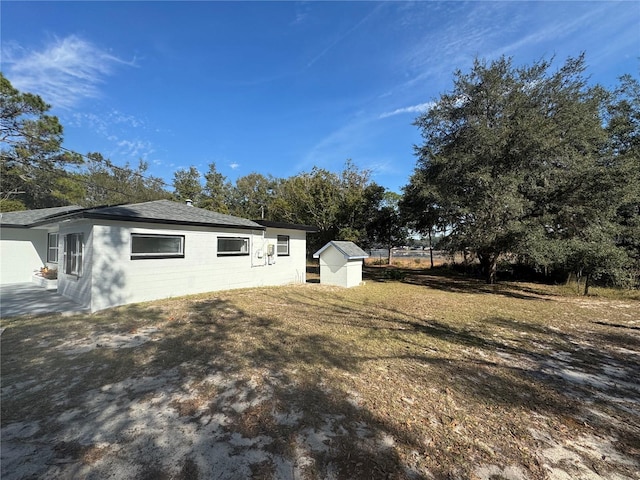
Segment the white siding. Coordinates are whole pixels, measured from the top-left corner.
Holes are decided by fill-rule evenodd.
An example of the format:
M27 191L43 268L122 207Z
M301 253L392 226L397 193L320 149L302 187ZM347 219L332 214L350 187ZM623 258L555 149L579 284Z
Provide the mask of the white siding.
M92 265L93 257L93 232L92 225L85 220L60 223L59 232L58 285L58 293L63 295L84 306L91 306ZM80 232L83 236L83 247L82 270L81 276L71 275L64 273L64 256L63 252L64 240L64 235Z
M0 230L0 284L31 282L33 273L45 265L47 256L47 231L42 229L27 229L3 227Z
M343 254L331 245L320 254L320 280L322 284L350 287L360 286L362 279L362 266L363 262L361 259L355 260L349 260L345 258Z
M270 229L266 233L260 230L224 229L219 230L183 227L178 229L168 229L164 226L139 223L120 224L116 222L105 222L93 227L92 243L93 263L93 279L91 287L91 309L94 311L118 305L205 292L230 289L304 282L306 265L306 237L304 232L278 229ZM131 259L131 233L184 235L184 258L148 259ZM251 254L240 256L217 256L217 240L218 236L250 237ZM277 234L290 236L290 255L286 257L273 256L270 263L267 255L268 243L276 244Z
M267 265L261 269L260 275L264 285L280 285L292 283L306 283L306 234L304 231L268 228L265 234L265 244L272 244L277 252L277 235L284 235L289 236L289 256L279 256L276 254L270 266L267 259ZM260 260L256 257L257 250L254 253L255 262Z
M320 275L322 284L342 286L347 286L347 270L346 266L347 262L343 254L331 246L322 252L320 256Z
M349 260L347 263L345 270L346 270L346 287L352 287L359 286L362 281L362 268L363 260Z

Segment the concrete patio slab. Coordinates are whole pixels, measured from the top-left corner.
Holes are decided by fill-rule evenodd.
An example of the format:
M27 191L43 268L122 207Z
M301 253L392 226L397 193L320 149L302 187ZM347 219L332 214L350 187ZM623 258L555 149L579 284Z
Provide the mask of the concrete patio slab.
M24 315L35 315L51 313L63 313L68 314L82 312L89 312L88 307L84 307L63 296L31 283L21 283L0 286L0 318L6 318Z

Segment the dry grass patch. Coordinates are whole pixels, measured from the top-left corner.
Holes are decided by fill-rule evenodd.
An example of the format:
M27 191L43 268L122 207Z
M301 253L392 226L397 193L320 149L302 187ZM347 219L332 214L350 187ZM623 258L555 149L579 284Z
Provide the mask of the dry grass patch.
M2 374L3 478L20 478L15 472L60 478L70 475L160 475L169 478L603 478L640 479L640 337L639 298L631 296L583 298L569 295L560 287L512 283L490 286L465 278L431 275L423 271L409 271L402 282L369 280L364 287L347 290L317 285L241 290L128 306L89 316L21 318L8 321L2 337ZM45 445L36 457L26 453L34 444ZM55 463L62 458L77 459L77 463ZM30 459L31 470L25 470L23 458ZM55 445L76 446L73 451Z

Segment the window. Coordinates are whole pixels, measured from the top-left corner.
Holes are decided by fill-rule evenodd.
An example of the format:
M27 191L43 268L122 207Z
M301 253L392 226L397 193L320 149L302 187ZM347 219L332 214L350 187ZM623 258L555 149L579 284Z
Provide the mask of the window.
M184 236L180 235L166 235L144 234L137 234L133 233L131 236L131 259L149 259L172 258L184 258Z
M290 254L289 251L289 245L290 237L288 236L282 235L278 235L277 238L277 255L280 256L287 256Z
M49 263L58 263L58 233L48 233L48 240L47 261Z
M249 237L218 237L217 244L218 256L237 255L249 255Z
M74 233L65 235L64 240L64 248L63 252L64 258L64 273L72 275L81 276L82 272L83 248L83 234L79 233Z

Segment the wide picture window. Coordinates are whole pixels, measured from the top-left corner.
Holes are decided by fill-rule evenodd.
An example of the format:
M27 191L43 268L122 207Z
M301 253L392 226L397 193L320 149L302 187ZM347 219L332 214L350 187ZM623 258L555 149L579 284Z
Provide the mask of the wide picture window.
M131 259L151 259L174 258L184 258L184 236L180 235L167 235L145 234L131 234Z
M63 253L64 257L64 273L71 275L80 276L82 275L83 246L83 234L79 233L72 233L64 236L64 249Z
M217 242L217 252L218 256L247 255L249 255L249 237L218 237Z

